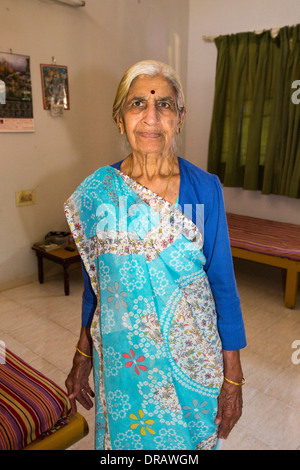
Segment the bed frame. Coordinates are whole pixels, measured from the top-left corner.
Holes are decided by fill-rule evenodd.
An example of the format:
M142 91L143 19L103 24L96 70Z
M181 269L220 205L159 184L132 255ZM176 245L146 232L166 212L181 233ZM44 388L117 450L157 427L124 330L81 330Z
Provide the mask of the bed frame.
M68 424L67 424L55 432L42 439L37 439L22 449L25 450L65 450L69 448L78 441L87 435L89 431L87 423L84 417L79 413L71 414L68 419Z
M73 444L88 434L88 425L84 417L79 413L71 414L71 407L67 392L62 389L54 382L8 349L0 341L0 450L62 450L70 448Z
M227 213L227 218L232 256L236 258L244 259L278 267L286 270L286 276L284 302L287 308L292 308L296 305L298 285L298 274L300 271L300 225L290 224L252 217Z

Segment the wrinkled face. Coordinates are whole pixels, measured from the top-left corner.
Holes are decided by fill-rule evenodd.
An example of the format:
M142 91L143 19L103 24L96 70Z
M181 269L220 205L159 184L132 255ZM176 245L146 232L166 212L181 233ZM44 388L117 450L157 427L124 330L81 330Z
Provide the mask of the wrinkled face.
M118 122L126 133L129 142L133 151L145 154L153 153L157 153L166 155L171 152L176 132L180 123L177 111L175 93L173 88L165 78L161 77L151 77L144 74L133 81L123 106L122 116L118 118Z

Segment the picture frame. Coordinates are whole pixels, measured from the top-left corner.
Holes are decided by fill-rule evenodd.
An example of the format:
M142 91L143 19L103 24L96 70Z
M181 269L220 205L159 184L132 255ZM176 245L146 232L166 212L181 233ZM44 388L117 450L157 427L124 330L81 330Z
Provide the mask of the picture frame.
M56 105L63 106L63 110L69 110L70 108L69 88L68 75L68 70L67 66L62 65L50 64L40 64L42 86L43 102L43 106L45 110L51 110L51 106Z
M32 93L30 66L30 57L27 55L3 52L0 52L0 132L34 132L34 127Z

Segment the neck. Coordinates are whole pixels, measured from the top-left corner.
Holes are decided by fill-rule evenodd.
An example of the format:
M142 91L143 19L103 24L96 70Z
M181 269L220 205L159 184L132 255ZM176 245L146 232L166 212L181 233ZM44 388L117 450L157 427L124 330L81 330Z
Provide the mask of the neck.
M131 165L131 175L136 178L142 177L146 178L150 181L154 178L158 176L169 176L173 163L174 158L175 156L173 152L167 155L159 154L141 154L133 152L129 158L129 165Z

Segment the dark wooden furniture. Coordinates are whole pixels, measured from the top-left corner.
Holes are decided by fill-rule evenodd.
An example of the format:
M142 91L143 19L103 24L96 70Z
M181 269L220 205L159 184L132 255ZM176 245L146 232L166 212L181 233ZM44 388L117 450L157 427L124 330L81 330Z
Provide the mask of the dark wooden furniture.
M298 274L300 271L300 225L285 223L235 214L227 213L227 219L230 239L231 249L233 257L244 259L282 268L286 271L286 281L284 301L287 308L293 308L296 304L298 285Z
M38 261L38 278L40 283L44 282L43 260L46 259L62 265L63 269L64 285L64 289L65 295L69 295L69 274L68 269L70 265L75 263L79 263L81 259L75 244L70 244L66 245L63 245L57 249L49 251L47 251L35 245L32 246L32 248L36 253ZM69 251L65 248L70 248L75 251Z

